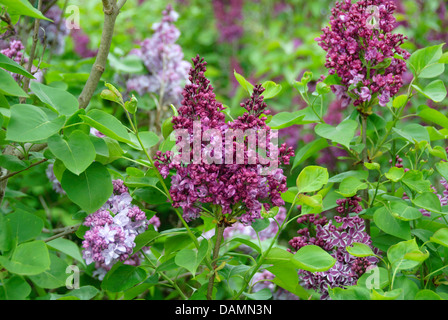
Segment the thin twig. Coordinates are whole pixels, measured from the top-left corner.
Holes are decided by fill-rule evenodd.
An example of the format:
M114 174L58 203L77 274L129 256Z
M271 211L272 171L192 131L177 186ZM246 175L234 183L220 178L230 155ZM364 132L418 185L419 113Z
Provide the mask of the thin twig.
M48 161L48 159L44 159L32 164L28 167L24 169L18 171L12 172L4 176L0 177L0 182L18 174L38 165L47 161Z
M81 224L82 223L78 223L78 224L64 228L63 231L48 238L43 240L44 242L48 242L55 239L66 236L67 235L73 233L77 231Z

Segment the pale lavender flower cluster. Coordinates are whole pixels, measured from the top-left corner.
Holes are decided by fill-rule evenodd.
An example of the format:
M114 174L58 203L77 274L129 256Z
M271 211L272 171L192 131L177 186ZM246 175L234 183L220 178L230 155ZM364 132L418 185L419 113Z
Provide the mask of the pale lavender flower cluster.
M41 20L40 22L39 39L43 42L45 38L47 46L54 54L59 55L63 54L65 49L65 38L69 35L70 31L67 27L64 19L62 10L56 5L53 5L46 11L45 16L54 21Z
M95 261L96 274L101 277L118 261L125 261L129 258L132 258L128 264L135 262L136 257L132 257L132 251L135 246L135 237L147 230L149 224L153 224L157 228L160 224L160 220L155 216L150 220L146 219L146 214L137 206L131 204L132 198L122 180L113 180L114 193L100 209L94 213L87 216L83 224L91 228L84 234L83 249L83 257L88 265Z
M243 17L242 11L244 3L244 0L213 0L213 6L217 28L220 33L220 42L228 42L230 43L239 40L243 34L244 30L241 24Z
M355 242L363 243L370 246L376 254L379 250L372 247L370 237L365 231L365 227L364 220L358 216L335 216L334 221L318 215L308 214L298 218L297 222L305 226L297 231L300 236L292 238L289 242L293 249L289 251L294 253L301 248L308 245L317 245L334 257L336 261L333 267L324 272L311 272L303 270L299 270L299 277L305 288L315 290L321 295L321 299L329 299L328 288L351 286L356 284L359 277L375 265L378 261L377 257L358 258L347 252L346 247L350 246Z
M327 53L325 66L329 69L329 74L337 74L341 79L341 84L332 86L333 90L339 99L343 100L346 107L353 98L355 106L367 103L378 98L380 106L385 106L399 90L403 84L402 77L406 70L406 60L411 55L406 51L400 48L406 37L400 34L391 34L396 21L393 15L396 7L392 0L362 0L354 3L350 0L337 1L330 17L330 27L322 28L323 34L317 40L319 44ZM397 58L396 54L403 58Z
M272 204L279 207L285 205L280 193L287 191L285 176L282 169L276 167L275 171L267 175L262 174L263 166L260 159L255 159L254 163L249 163L249 155L250 151L244 142L233 141L226 143L225 138L227 130L263 130L268 138L270 134L270 128L265 124L266 118L262 114L266 115L270 113L262 95L264 88L260 85L255 86L251 98L241 105L248 111L233 121L226 124L222 104L217 102L210 82L204 75L206 68L206 62L198 56L193 59L194 65L190 72L189 82L184 89L182 104L179 108L179 116L173 117L172 121L174 129L181 129L187 132L194 139L194 123L198 121L201 133L210 130L219 131L222 141L210 139L210 144L214 143L221 148L221 154L215 155L206 149L210 147L206 142L199 145L200 152L190 145L190 159L194 159L194 153L202 154L207 153L212 157L219 157L218 162L206 163L202 161L190 163L178 163L181 161L173 161L173 153L169 151L163 154L159 151L155 158L155 165L165 179L168 175L171 168L176 171L171 180L170 193L175 207L182 207L184 219L188 221L199 217L203 204L207 203L220 206L224 214L235 213L243 224L249 224L260 217L262 205L268 212ZM287 148L283 143L278 149L277 165L288 164L293 152L292 148ZM225 158L235 159L239 157L239 162L226 163ZM243 150L238 157L237 148ZM225 147L232 144L232 148Z
M146 39L140 43L140 48L132 50L130 54L135 55L141 58L149 74L133 76L127 82L127 90L136 92L141 96L147 93L157 94L162 101L162 105L166 105L173 104L178 105L181 99L182 87L186 81L188 76L189 65L188 61L183 61L184 57L182 49L176 42L180 35L180 31L175 27L174 22L179 18L177 13L169 4L163 12L163 17L161 22L153 24L154 33L152 37Z

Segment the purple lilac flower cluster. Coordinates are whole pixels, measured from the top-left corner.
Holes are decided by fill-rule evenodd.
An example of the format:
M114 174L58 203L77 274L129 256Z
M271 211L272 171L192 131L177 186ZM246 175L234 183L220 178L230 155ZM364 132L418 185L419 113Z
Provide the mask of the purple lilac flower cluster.
M257 131L261 129L266 131L266 137L270 136L270 128L265 124L266 118L261 114L269 114L262 95L264 89L259 85L255 86L252 97L242 105L248 112L231 122L225 124L225 115L221 112L224 108L222 104L217 102L210 82L204 75L206 68L206 62L198 56L193 59L194 66L190 72L189 82L184 89L182 104L179 110L179 116L173 117L172 121L174 129L184 129L191 137L190 141L194 140L194 123L199 122L201 133L211 129L220 132L222 140L210 138L210 145L202 142L199 150L190 142L190 159L195 159L194 154L216 156L220 158L210 164L202 162L196 163L181 163L181 161L173 161L173 153L169 151L163 154L158 151L155 164L164 178L168 177L170 169L175 169L176 173L172 176L170 193L175 207L182 207L186 221L198 218L202 209L201 204L211 204L221 206L223 214L231 214L235 210L243 212L239 220L245 224L249 224L255 219L259 218L262 206L268 211L272 205L280 207L285 204L280 194L287 190L285 176L280 168L275 169L270 174L262 175L262 171L265 167L257 156L254 164L249 164L249 151L245 143L233 141L233 147L229 149L225 142L226 132L230 129L243 131L250 129ZM278 149L278 156L277 165L288 164L293 152L292 148L287 148L283 143ZM216 143L222 148L221 155L215 155L206 149ZM244 158L236 152L237 148L242 151ZM226 163L225 159L234 159L231 164Z
M96 212L87 216L83 224L90 228L85 234L83 244L83 257L88 265L95 261L96 274L102 276L118 261L125 261L129 258L131 258L129 265L137 261L137 257L133 257L132 252L135 245L134 241L137 235L147 230L150 223L157 228L160 224L160 220L155 216L148 220L145 213L137 206L131 204L132 198L122 180L114 180L113 183L114 190L113 194L103 206Z
M299 276L305 288L315 290L321 295L321 299L329 299L328 288L341 287L355 285L359 277L375 265L379 260L375 257L359 258L355 257L348 253L346 247L350 246L355 242L363 243L371 246L371 237L364 231L365 227L364 220L358 216L335 216L334 221L318 215L310 214L298 217L297 222L304 227L296 231L300 236L292 238L289 242L293 249L287 249L294 253L301 248L308 245L317 245L326 251L336 259L335 266L324 272L311 272L303 270L299 270ZM372 248L375 253L378 253L378 249Z
M392 0L362 0L354 3L350 0L336 2L330 18L330 27L322 28L323 34L316 40L327 53L325 66L329 69L329 74L337 74L341 79L341 85L333 85L332 88L338 98L344 100L344 106L348 105L353 97L355 106L369 102L378 97L380 106L385 106L399 90L403 84L402 76L406 70L406 60L411 55L399 46L407 39L402 34L391 34L396 22L393 14L396 7ZM400 55L403 59L395 57Z
M142 59L144 65L148 71L148 74L135 76L130 78L127 83L127 91L135 91L141 96L147 93L157 93L162 100L162 105L166 105L173 104L178 105L181 99L182 85L187 80L189 67L189 63L183 60L184 56L181 47L175 43L180 35L180 31L175 27L174 22L178 20L178 15L169 4L163 12L163 17L161 22L153 24L154 33L152 37L146 39L140 43L140 48L132 50L130 54L136 55Z
M63 54L65 49L65 38L69 35L70 31L67 27L64 19L62 10L56 5L52 5L51 7L46 10L45 16L53 21L41 20L40 23L39 37L42 42L46 40L48 48L50 48L54 54L59 55Z
M218 30L220 34L220 41L230 43L239 40L243 34L244 30L241 24L243 17L242 11L244 3L244 0L213 0L213 7L216 21L216 25Z
M77 28L73 28L70 32L70 35L73 41L74 45L73 50L82 58L90 58L96 56L98 50L94 50L90 49L90 40L89 36L85 33L83 31L80 27L75 27Z

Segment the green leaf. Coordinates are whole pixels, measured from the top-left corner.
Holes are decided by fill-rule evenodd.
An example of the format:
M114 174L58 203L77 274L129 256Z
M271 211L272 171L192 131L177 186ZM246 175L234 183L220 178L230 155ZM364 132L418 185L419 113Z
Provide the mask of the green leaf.
M16 239L17 243L21 243L35 238L40 234L43 228L44 224L42 220L35 215L26 212L21 210L17 210L17 211L11 214L6 217L8 219L12 238Z
M5 5L8 9L8 13L13 15L15 14L29 16L31 17L49 21L53 21L52 20L44 16L40 11L35 8L26 0L0 0L0 4L1 4Z
M389 273L387 269L380 267L375 267L366 271L358 280L357 285L362 287L371 288L375 288L380 289L384 288L390 283L389 278Z
M438 230L430 237L430 241L441 245L447 247L448 247L448 228L443 228Z
M437 195L432 192L424 192L416 197L416 198L411 201L417 206L432 212L438 213L442 213L442 209L440 201Z
M151 131L141 131L143 132L139 132L139 136L145 149L149 149L154 146L158 143L160 139L158 135ZM130 145L134 148L138 150L142 150L137 138L134 134L131 134L130 136L134 146Z
M351 197L357 194L358 191L361 190L365 189L369 186L365 183L361 182L358 178L351 176L349 176L344 179L340 184L338 193L347 198Z
M89 286L83 286L78 289L71 290L66 293L67 294L61 295L52 294L51 299L51 300L55 300L56 299L61 300L65 298L73 298L73 300L77 299L82 300L89 300L93 298L99 293L98 289L92 286L88 285Z
M431 108L427 106L424 105L419 107L418 115L424 120L434 123L441 126L445 128L448 128L448 118L438 110Z
M100 164L101 163L94 162L82 173L78 176L67 170L64 171L61 182L62 188L66 191L68 198L79 206L89 214L97 210L106 202L113 192L112 180L107 168Z
M36 81L31 81L30 88L33 92L41 101L49 106L53 110L60 114L69 116L73 114L78 111L79 105L77 98L68 92L64 90L42 84Z
M368 170L376 170L380 171L381 166L380 165L379 163L375 162L365 162L364 165Z
M301 121L305 116L302 111L298 111L294 112L280 112L274 115L270 121L269 123L269 127L273 129L281 129L289 127L293 125L301 123Z
M391 212L392 210L392 215L396 218L403 221L409 221L418 219L422 217L422 213L417 209L413 207L411 207L400 201L392 201L390 204Z
M146 279L147 275L146 271L142 268L124 264L114 268L113 268L107 273L102 282L101 287L105 290L112 292L120 292L128 289L142 282Z
M3 256L0 256L0 264L10 272L15 274L24 275L35 275L43 272L50 268L50 260L48 250L44 242L42 241L35 241L31 242L27 242L19 245L14 251L10 260Z
M351 246L346 247L347 252L356 257L364 257L373 256L375 255L370 247L370 246L367 245L363 243L354 242Z
M447 91L442 80L438 79L440 80L435 80L427 85L423 89L416 85L411 86L424 96L429 99L430 99L435 102L440 102L445 99L446 95L447 95Z
M403 178L404 174L404 170L403 168L399 168L394 166L395 167L391 167L387 173L385 173L385 177L390 180L394 182L398 182L399 181Z
M6 217L3 213L0 213L0 251L1 251L5 252L10 250L12 242L11 231L10 225L7 218Z
M130 100L125 102L124 107L130 114L135 114L137 110L138 102L138 101L133 94Z
M417 300L442 300L442 299L438 294L431 290L427 289L423 289L423 290L418 291L414 299Z
M13 73L19 74L31 79L35 79L35 77L30 73L22 66L13 60L9 58L3 54L0 53L0 67Z
M341 182L347 177L352 176L358 179L359 180L367 180L368 178L369 173L367 171L363 170L350 170L352 171L347 171L336 175L332 177L327 181L330 183L334 183Z
M442 56L442 49L444 44L440 44L438 45L432 46L420 49L415 51L411 56L408 61L409 64L415 76L423 78L431 78L436 76L440 74L434 73L437 69L435 70L433 66L438 64L439 60Z
M269 219L265 218L261 218L259 219L255 219L251 225L252 228L257 232L259 232L267 228L270 224L270 223Z
M307 166L302 170L297 179L296 184L300 193L311 192L317 191L323 187L328 181L329 177L327 169L322 167L316 166Z
M243 295L252 300L268 300L272 297L272 293L270 289L269 288L265 288L253 293L249 293L243 292Z
M25 300L31 292L32 288L21 276L13 276L3 281L3 286L0 286L0 300Z
M49 269L39 274L30 276L29 277L33 282L41 288L52 289L58 288L66 285L66 281L68 276L66 272L68 265L65 261L59 258L54 254L50 254L50 261L51 261Z
M148 230L138 235L137 236L134 241L136 245L133 250L134 255L136 253L154 239L161 235L157 232L153 230Z
M202 261L205 257L209 249L209 245L208 241L204 240L200 244L199 248L197 251L189 249L183 249L179 251L176 255L174 260L177 265L185 268L190 271L194 278L197 269Z
M265 100L273 98L278 95L281 91L282 90L282 86L279 84L274 83L276 82L271 81L267 81L262 83L262 86L265 90L262 94Z
M3 154L1 155L0 156L0 167L7 169L9 171L17 171L22 170L27 168L28 166L25 162L21 160L17 157L12 155Z
M121 142L129 143L133 144L129 135L126 127L117 119L113 116L103 111L95 109L88 112L87 115L80 115L81 118L88 124L101 132L105 135L111 138Z
M241 75L239 74L234 70L234 75L236 79L243 89L247 91L249 95L252 95L254 86Z
M21 104L19 105L15 105L11 107L11 116L7 128L6 139L17 142L35 142L44 140L58 132L63 126L65 122L65 116L61 116L56 118L50 119L49 115L40 108L32 105Z
M76 260L84 266L85 266L85 263L80 252L80 250L77 244L67 239L63 238L58 238L47 242L47 246L58 251L63 253L71 257Z
M66 168L75 174L78 175L86 170L96 158L96 150L88 135L79 130L75 130L67 139L63 139L60 135L54 135L48 139L48 146L50 150L56 157L62 161Z
M397 237L403 239L407 240L411 238L410 227L409 222L404 221L396 219L389 211L387 207L382 207L377 209L374 214L373 219L377 227L386 233Z
M315 128L315 133L320 136L324 138L328 139L336 143L338 143L344 146L348 149L350 148L350 143L354 136L358 125L356 121L349 119L342 122L335 127L327 124L318 124Z
M302 214L319 213L323 211L323 207L322 196L321 194L317 194L312 196L305 195L303 194L299 194L297 198L297 202L294 204L300 205L302 206L301 211Z
M397 109L398 109L404 106L404 105L408 99L408 96L406 95L400 95L396 97L395 97L393 101L393 107Z
M28 97L28 94L21 88L10 74L6 71L2 69L0 69L0 93L7 96L9 96Z
M446 179L448 182L448 162L447 162L442 161L435 164L436 169L442 177Z
M332 300L370 300L370 291L365 288L356 286L350 286L346 288L348 289L343 289L339 287L337 287L333 288L328 291L330 296Z
M253 249L259 253L261 254L262 252L260 248L254 243L251 241L247 239L239 238L241 237L235 237L237 238L233 238L229 241L234 242L238 242L247 246Z
M414 238L407 241L403 241L391 246L387 251L387 257L389 261L392 265L393 270L402 270L413 269L421 263L418 261L410 260L405 258L405 255L411 252L419 251L419 248L417 244Z
M298 250L293 256L292 260L295 265L300 269L306 270L312 272L320 272L325 271L331 268L335 264L336 260L324 250L318 246L312 245L308 245Z
M403 289L399 288L400 289L395 289L391 291L383 292L379 292L374 289L372 289L371 298L373 300L395 300L400 296L402 295L403 291Z
M411 189L418 192L419 193L428 192L432 192L431 185L430 181L426 180L423 179L423 175L422 172L415 170L410 170L405 173L401 181L404 184Z
M415 123L411 123L413 124L409 124L404 127L400 129L396 128L393 128L393 131L405 139L414 144L417 142L425 141L429 142L430 140L429 134L425 127Z
M297 151L295 156L293 165L291 169L291 171L293 170L299 165L310 157L316 154L321 150L327 147L328 147L328 143L326 139L325 138L321 138L315 140L310 143L308 143Z

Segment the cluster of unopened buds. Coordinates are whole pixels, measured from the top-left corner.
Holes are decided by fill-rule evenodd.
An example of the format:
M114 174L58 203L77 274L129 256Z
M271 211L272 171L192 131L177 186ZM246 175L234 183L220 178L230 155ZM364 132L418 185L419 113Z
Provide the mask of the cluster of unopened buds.
M395 167L399 168L404 168L404 169L404 172L406 172L410 170L409 168L405 168L404 167L403 164L403 159L398 155L396 155L395 160ZM393 164L393 160L391 158L389 161L390 164Z

